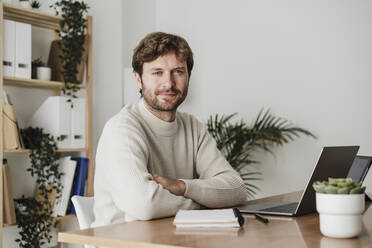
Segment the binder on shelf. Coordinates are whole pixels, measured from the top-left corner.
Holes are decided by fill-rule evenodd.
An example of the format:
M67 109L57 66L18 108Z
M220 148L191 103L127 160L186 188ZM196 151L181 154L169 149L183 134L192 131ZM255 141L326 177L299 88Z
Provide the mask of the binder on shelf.
M72 185L76 167L76 161L72 160L70 156L68 156L60 158L59 163L59 169L63 174L61 178L61 183L63 187L60 199L56 200L54 205L53 210L52 216L56 217L57 216L65 216L70 198Z
M67 102L68 98L61 96L51 96L46 99L33 115L28 123L29 126L42 128L56 138L61 137L62 140L58 140L57 143L58 148L70 148L71 140L71 134L70 124L71 120L70 111L71 113L70 106Z
M2 108L3 122L3 148L6 149L21 149L21 142L16 118L14 110L13 105L9 104L4 104Z
M63 96L52 96L47 98L32 116L28 123L29 126L42 128L55 137L60 137L63 139L56 142L59 148L85 148L85 98L78 98L72 99L74 104L72 109L71 104L66 101L70 98Z
M15 77L26 78L31 79L31 28L31 24L28 24L16 22L15 29L16 33L15 40Z
M75 195L82 196L86 195L85 194L85 188L88 172L89 160L88 158L80 157L76 157L78 158L71 158L77 162L77 166L73 184L71 195L71 197ZM69 208L68 213L71 214L76 214L75 209L70 198Z
M4 149L18 149L22 148L22 142L15 113L13 105L12 105L8 95L7 95L5 91L3 91L2 113L3 121L3 128L2 132L3 146Z
M86 105L86 99L84 98L72 98L73 108L71 108L71 148L81 148L85 147L86 143L85 144L86 138L85 127L86 125L85 120L87 119L85 118L86 112L85 113Z
M3 223L6 224L16 224L16 219L14 203L12 187L11 182L10 169L5 159L3 161L2 171L3 175L3 219L4 217Z
M15 73L15 51L16 29L16 23L13 21L7 20L3 20L3 62L3 75L5 76L14 77Z

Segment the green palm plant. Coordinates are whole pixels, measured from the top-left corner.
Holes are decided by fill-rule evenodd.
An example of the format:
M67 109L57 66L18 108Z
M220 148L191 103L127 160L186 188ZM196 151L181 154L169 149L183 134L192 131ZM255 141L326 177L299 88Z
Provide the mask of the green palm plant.
M262 180L261 174L253 165L260 163L252 157L255 151L262 150L274 154L272 149L276 146L281 146L292 141L296 138L300 137L301 134L315 138L317 137L305 129L296 126L289 121L271 114L269 109L267 110L262 109L253 123L249 125L242 120L236 122L232 122L233 117L235 117L236 113L230 115L224 116L215 115L210 117L207 123L208 130L215 140L219 149L233 168L239 173L245 184L249 198L253 198L259 188L251 181Z

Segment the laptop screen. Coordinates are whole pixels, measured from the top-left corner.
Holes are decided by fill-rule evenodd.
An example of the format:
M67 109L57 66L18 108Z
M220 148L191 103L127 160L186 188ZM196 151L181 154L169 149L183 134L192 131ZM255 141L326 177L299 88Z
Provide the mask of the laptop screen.
M349 171L347 177L347 178L351 178L357 183L362 182L367 174L372 162L372 157L362 156L356 156L356 157L353 162L352 166Z

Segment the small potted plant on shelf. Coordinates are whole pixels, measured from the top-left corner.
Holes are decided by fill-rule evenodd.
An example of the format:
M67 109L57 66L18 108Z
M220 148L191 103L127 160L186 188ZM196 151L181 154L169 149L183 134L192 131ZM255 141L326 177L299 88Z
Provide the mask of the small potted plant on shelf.
M343 178L329 178L328 181L319 182L319 180L312 185L316 192L316 207L319 214L320 230L323 235L333 238L350 238L359 235L362 229L362 214L365 208L365 195L364 197L365 187L362 187L361 183L357 184L350 178L345 179Z
M51 68L46 66L45 62L42 61L42 56L41 56L36 59L32 61L32 75L31 75L33 79L46 80L51 80Z
M35 10L39 10L40 6L41 8L41 3L40 2L36 0L32 0L30 4L31 8Z
M45 64L42 60L42 56L39 57L35 59L31 62L31 78L33 79L37 79L37 67L45 66Z

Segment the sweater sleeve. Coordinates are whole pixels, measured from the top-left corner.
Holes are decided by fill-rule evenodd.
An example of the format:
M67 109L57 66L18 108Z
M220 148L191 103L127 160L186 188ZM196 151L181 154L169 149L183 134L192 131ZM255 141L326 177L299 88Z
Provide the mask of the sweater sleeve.
M153 180L152 176L147 169L148 149L144 140L143 135L137 128L126 123L119 125L106 125L101 137L97 152L97 166L104 166L105 177L110 188L111 196L116 206L122 211L133 218L141 220L146 220L163 217L174 216L179 209L197 209L201 206L190 199L183 196L178 196L174 195Z
M229 207L244 204L246 201L246 191L244 183L239 175L231 166L219 150L214 139L209 133L203 123L198 122L199 125L198 146L196 158L196 169L198 178L183 180L186 185L186 191L184 195L200 204L209 208L214 208Z

